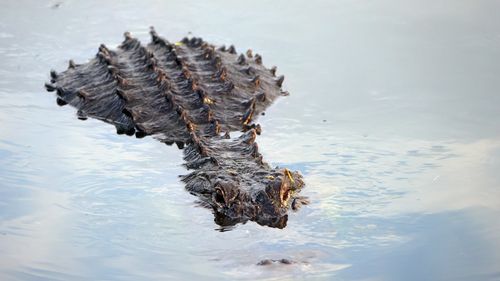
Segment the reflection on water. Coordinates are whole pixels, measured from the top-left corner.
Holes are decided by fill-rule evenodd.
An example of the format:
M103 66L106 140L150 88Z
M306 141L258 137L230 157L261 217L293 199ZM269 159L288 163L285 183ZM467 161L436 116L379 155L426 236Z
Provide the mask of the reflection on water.
M25 1L3 1L0 5L0 248L0 280L107 280L238 279L411 280L500 280L499 190L500 142L498 119L500 59L498 6L497 2L416 1L410 2L384 1L312 1L306 11L300 3L274 1L240 7L229 1L206 3L167 3L151 1L138 7L133 2L105 3L64 1L53 10L55 2ZM129 30L146 41L149 24L170 38L179 38L189 31L221 44L234 43L240 51L250 47L262 54L266 65L279 65L279 71L287 76L285 83L292 95L279 101L261 120L264 131L258 142L262 153L271 164L303 171L307 185L302 194L309 196L313 204L289 216L286 229L272 229L248 222L221 233L208 210L197 207L196 198L185 192L177 176L186 172L181 166L182 152L149 139L135 139L114 135L114 129L95 120L77 121L71 108L58 108L43 88L49 68L63 69L71 57L78 63L93 55L101 42L120 42L123 30ZM295 262L289 265L276 263L257 267L259 260L285 258Z

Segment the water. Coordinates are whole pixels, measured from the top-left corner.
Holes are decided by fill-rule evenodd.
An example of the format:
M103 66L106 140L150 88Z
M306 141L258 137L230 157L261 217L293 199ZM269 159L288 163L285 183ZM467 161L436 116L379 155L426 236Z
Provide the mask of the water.
M500 117L500 22L498 1L395 1L258 1L239 3L232 1L139 1L1 1L0 15L0 280L171 280L214 279L407 280L500 280ZM250 48L263 55L265 65L277 65L286 78L285 85L292 95L280 100L259 120L265 132L258 140L264 158L272 164L302 171L308 186L303 191L313 204L290 216L285 230L263 227L251 222L221 233L208 210L196 206L196 199L185 191L177 176L184 173L180 151L149 139L137 139L114 135L114 128L95 120L77 121L73 108L57 108L54 97L42 88L50 69L64 70L70 57L80 63L94 55L100 42L113 47L122 41L121 33L127 29L145 42L150 24L162 35L173 40L191 32L217 44L234 43L240 52ZM285 258L297 262L291 265L256 266L260 260Z

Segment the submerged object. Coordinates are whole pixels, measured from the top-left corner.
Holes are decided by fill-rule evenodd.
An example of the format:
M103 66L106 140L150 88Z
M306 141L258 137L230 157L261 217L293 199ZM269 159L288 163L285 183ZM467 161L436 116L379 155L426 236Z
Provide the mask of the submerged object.
M45 85L47 90L57 94L57 104L61 106L68 104L76 108L78 119L95 118L115 126L118 134L134 135L139 138L151 136L168 145L175 144L184 151L185 166L193 172L181 177L189 192L199 197L205 206L212 208L216 223L222 226L228 226L252 220L262 225L281 228L286 226L288 209L297 209L308 202L306 198L298 195L304 184L301 173L279 168L273 168L263 161L255 140L262 128L253 121L280 96L289 94L281 89L284 76L276 77L276 67L265 68L260 55L247 51L246 55L238 55L234 46L217 48L197 37L186 38L174 44L161 37L151 28L151 42L145 46L126 32L124 41L115 49L110 49L103 44L99 48L96 56L83 65L70 61L68 69L60 73L50 71L51 82ZM238 138L230 138L230 132L243 131Z

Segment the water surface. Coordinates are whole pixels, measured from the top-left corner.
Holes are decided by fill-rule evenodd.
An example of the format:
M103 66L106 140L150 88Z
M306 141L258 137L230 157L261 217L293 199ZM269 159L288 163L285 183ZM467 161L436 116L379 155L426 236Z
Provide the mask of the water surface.
M246 279L376 280L500 280L500 111L500 22L498 1L395 1L258 1L237 3L233 1L1 1L0 10L0 280L223 280ZM257 142L268 163L302 171L307 184L302 194L309 196L313 204L290 216L285 230L263 227L250 222L221 233L209 210L197 207L196 198L185 191L177 176L186 172L182 166L182 151L147 138L138 139L114 135L114 128L95 120L77 121L73 108L56 106L54 96L42 88L51 68L62 71L70 58L82 63L95 54L100 43L117 46L125 29L147 43L149 26L153 24L161 35L174 40L191 33L218 44L235 44L239 52L250 48L263 55L264 65L278 65L291 96L281 99L259 120L264 130ZM256 266L261 259L294 259L293 265Z

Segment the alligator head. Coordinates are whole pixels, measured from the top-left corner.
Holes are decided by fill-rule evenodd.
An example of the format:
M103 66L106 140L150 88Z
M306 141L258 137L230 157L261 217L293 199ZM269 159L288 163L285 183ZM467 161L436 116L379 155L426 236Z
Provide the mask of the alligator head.
M236 182L221 181L216 183L215 191L212 194L212 204L220 225L227 226L251 220L263 225L280 228L284 228L287 222L289 209L297 210L300 205L308 202L302 196L298 196L298 193L304 184L300 175L296 172L292 175L286 168L274 175L260 181L264 184L253 190L242 190Z
M188 147L185 152L185 158L188 167L193 167L192 163L199 163L194 172L182 177L188 191L198 196L209 206L213 209L216 216L216 221L219 225L228 226L251 220L263 225L282 228L286 226L287 214L290 209L296 210L303 204L308 204L307 199L298 195L304 184L302 177L299 172L293 172L287 169L272 168L266 163L262 161L262 157L255 142L256 130L251 129L237 138L230 140L226 140L218 138L213 138ZM211 156L206 161L200 162L199 146L206 148Z

